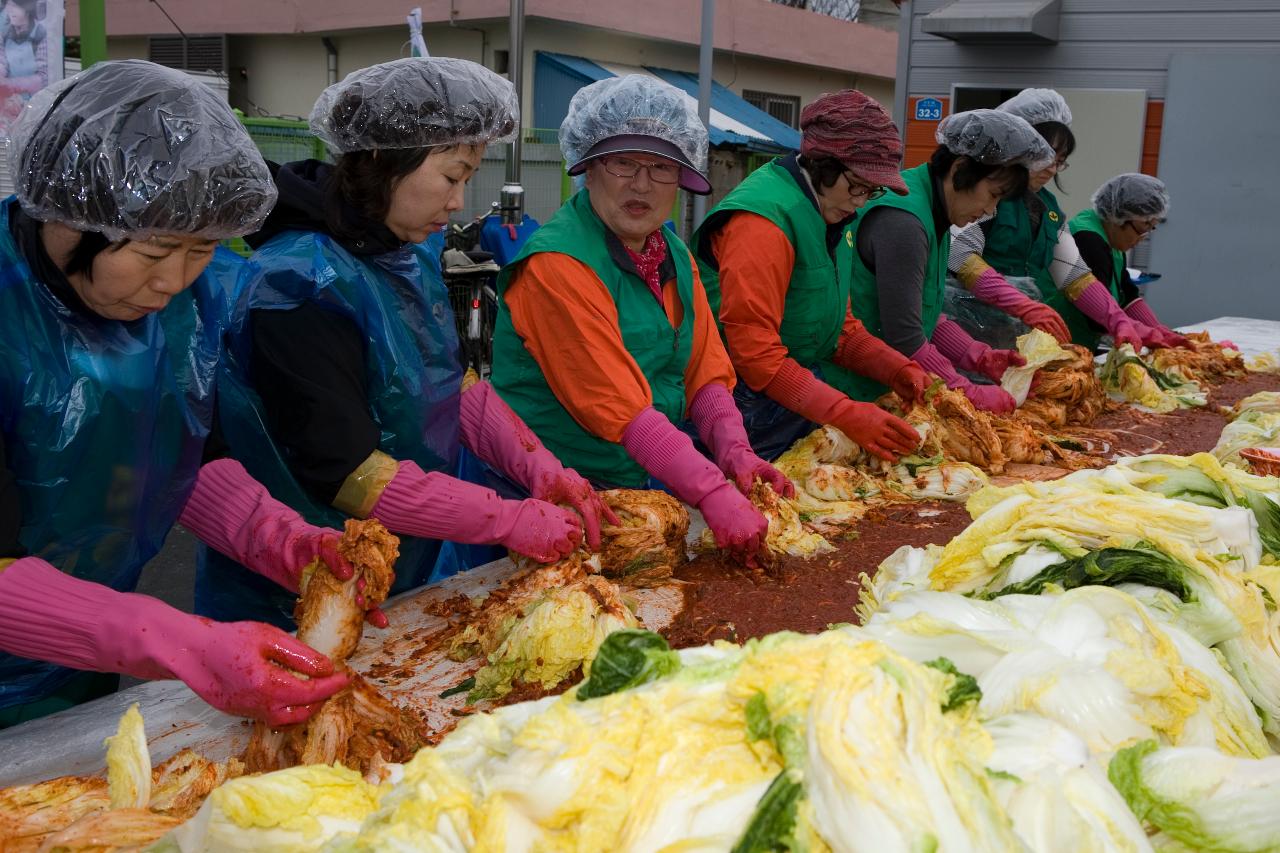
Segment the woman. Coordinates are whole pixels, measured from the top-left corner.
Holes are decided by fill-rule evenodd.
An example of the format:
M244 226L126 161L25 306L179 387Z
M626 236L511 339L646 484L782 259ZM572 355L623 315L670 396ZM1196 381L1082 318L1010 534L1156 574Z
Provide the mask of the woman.
M889 188L901 196L908 192L898 171L903 151L896 127L879 103L860 92L847 90L822 96L803 110L801 153L780 158L753 172L710 213L694 235L693 246L712 307L717 310L726 345L739 380L733 396L744 417L753 448L766 458L775 458L818 424L832 424L870 452L891 461L919 446L920 437L907 423L871 403L887 385L910 403L923 394L930 380L919 366L868 332L848 307L853 247L845 236L860 207Z
M1102 332L1135 346L1167 344L1165 336L1120 309L1107 287L1100 283L1082 259L1056 198L1047 185L1064 171L1077 143L1071 130L1071 111L1063 98L1051 89L1026 89L997 108L1027 120L1053 148L1057 158L1046 167L1030 173L1027 190L1021 197L1002 200L994 218L970 226L953 237L950 262L951 270L977 298L1060 338L1094 349ZM1003 279L1007 275L1033 277L1044 302L1028 298Z
M1113 299L1143 332L1143 342L1149 346L1183 347L1188 340L1161 323L1139 292L1129 275L1125 261L1125 253L1133 248L1164 222L1169 210L1169 197L1162 181L1144 174L1128 173L1113 177L1096 191L1091 200L1092 208L1083 210L1072 219L1068 226L1081 255L1096 279L1104 285Z
M37 0L6 0L3 5L3 30L0 34L0 93L16 93L28 95L44 87L48 80L48 46L45 28L37 19Z
M499 278L500 308L494 343L496 388L560 459L601 485L640 488L665 485L680 499L700 509L720 546L750 553L760 546L768 524L744 494L758 476L788 495L791 483L752 452L730 392L735 379L690 253L673 231L663 227L680 187L697 194L708 194L711 186L698 167L706 160L707 133L685 94L651 76L631 75L597 82L576 92L560 130L560 143L571 175L584 175L584 187L538 230ZM717 462L708 462L677 426L688 415Z
M941 313L952 225L963 227L993 213L1000 199L1021 194L1027 184L1028 166L1038 168L1052 159L1052 149L1025 121L1007 113L990 110L976 110L947 116L936 131L939 144L929 162L902 173L910 194L872 200L853 227L855 245L852 302L854 314L875 334L928 371L941 377L950 388L960 388L977 408L1008 413L1016 407L1013 398L997 385L976 384L959 374L956 368L976 372L997 382L1008 367L1026 363L1015 351L995 350L975 340Z
M409 58L364 68L325 90L312 110L311 127L338 157L333 166L311 160L277 167L274 174L281 198L262 230L248 240L257 250L248 267L232 322L230 353L219 386L222 427L233 452L276 496L314 522L338 526L346 517L376 518L402 537L394 592L420 586L441 576L441 540L501 545L545 563L577 549L585 522L590 544L597 544L602 506L585 479L559 465L484 382L463 393L454 322L441 276L438 246L424 242L444 228L451 213L461 210L465 185L479 167L486 145L511 139L518 129L518 108L512 84L473 62L441 58ZM197 577L196 611L219 619L251 617L291 626L293 602L219 554L206 554ZM537 499L503 501L494 491L454 478L462 445L524 485Z
M179 612L160 601L129 592L177 520L201 539L296 593L302 568L318 557L349 578L350 567L336 555L337 532L312 526L272 498L230 458L201 464L213 419L212 390L221 348L226 288L209 273L217 240L242 234L260 223L276 198L265 163L227 104L185 74L141 61L103 62L36 95L13 130L9 157L18 195L0 204L0 427L0 535L0 726L11 725L112 691L116 679L90 673L121 673L143 678L179 678L217 709L278 724L298 722L347 681L325 657L268 624L220 624Z

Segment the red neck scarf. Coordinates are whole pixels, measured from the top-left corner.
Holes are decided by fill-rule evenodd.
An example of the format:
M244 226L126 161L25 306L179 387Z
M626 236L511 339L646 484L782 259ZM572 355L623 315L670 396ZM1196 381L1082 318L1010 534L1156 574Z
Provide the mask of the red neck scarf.
M647 237L642 251L638 253L624 245L627 254L635 266L639 276L648 286L661 305L663 301L662 292L662 282L660 276L660 268L667 255L667 245L660 232L656 230Z

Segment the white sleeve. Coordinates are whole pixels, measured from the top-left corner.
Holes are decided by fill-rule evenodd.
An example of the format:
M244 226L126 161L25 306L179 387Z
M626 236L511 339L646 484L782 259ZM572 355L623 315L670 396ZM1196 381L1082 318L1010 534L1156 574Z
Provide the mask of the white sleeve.
M1092 275L1091 269L1083 260L1070 230L1064 221L1060 228L1050 267L1050 275L1058 289L1062 290L1080 279L1083 275Z
M962 229L955 226L951 226L952 241L948 261L948 268L954 274L958 272L972 255L977 255L981 257L985 249L986 234L982 227L984 220L980 220L969 225Z

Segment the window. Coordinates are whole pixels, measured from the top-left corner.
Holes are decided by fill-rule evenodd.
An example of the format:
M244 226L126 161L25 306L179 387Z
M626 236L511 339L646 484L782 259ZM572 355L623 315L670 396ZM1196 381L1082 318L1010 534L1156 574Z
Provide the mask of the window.
M793 128L798 128L798 124L800 109L800 97L750 90L743 90L743 97L747 102L785 124Z
M952 106L949 112L953 113L967 111L975 109L993 109L1022 90L1018 88L982 87L978 86L962 86L956 85L954 89Z
M149 59L158 64L183 70L201 72L210 71L226 73L226 40L224 35L207 35L205 36L154 36L149 38Z
M493 53L493 71L498 74L503 75L509 74L510 58L509 50L499 49L495 49Z

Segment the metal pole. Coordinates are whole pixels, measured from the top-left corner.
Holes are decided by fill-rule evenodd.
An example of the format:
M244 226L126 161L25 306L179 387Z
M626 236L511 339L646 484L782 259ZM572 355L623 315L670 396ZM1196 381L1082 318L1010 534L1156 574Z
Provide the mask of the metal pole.
M501 192L501 205L503 209L503 221L507 224L520 224L523 219L523 201L524 191L521 184L522 128L509 148L505 183ZM524 0L511 0L509 30L509 77L516 91L517 97L522 103Z
M713 33L715 4L714 0L702 0L702 7L699 65L699 97L698 102L699 116L703 124L710 130L710 109L712 86L713 48ZM697 195L693 199L693 227L697 228L705 217L707 210L707 196Z
M905 146L906 131L909 117L907 113L910 91L910 55L913 15L913 0L904 0L899 11L898 47L894 101L894 118L897 122Z
M81 0L79 10L81 58L82 69L88 69L93 63L107 60L105 0Z

